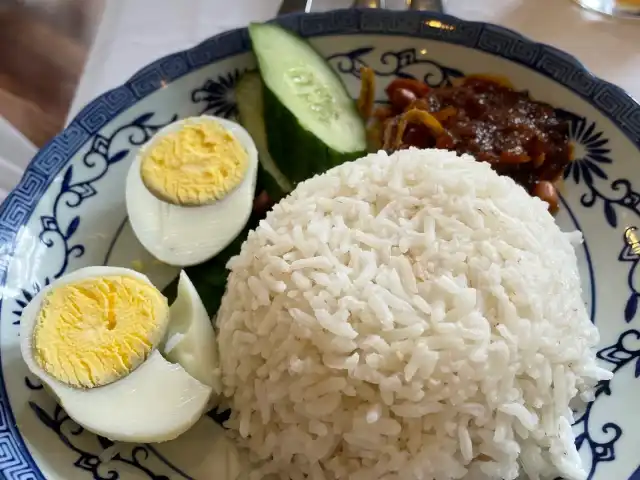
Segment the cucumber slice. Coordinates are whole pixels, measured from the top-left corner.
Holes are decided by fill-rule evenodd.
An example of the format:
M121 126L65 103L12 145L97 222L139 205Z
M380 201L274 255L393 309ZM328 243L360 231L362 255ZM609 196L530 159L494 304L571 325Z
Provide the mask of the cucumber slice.
M271 198L276 201L283 197L293 189L293 185L289 180L280 170L269 153L263 113L264 109L262 80L257 72L247 72L241 78L235 88L240 123L244 126L254 140L259 156L260 165L264 172L269 176L271 181L264 183Z
M274 161L285 176L295 184L339 164L362 156L366 150L366 135L364 123L357 111L354 101L348 94L341 80L328 63L307 42L290 32L274 24L250 24L249 31L264 85L264 115L269 150Z

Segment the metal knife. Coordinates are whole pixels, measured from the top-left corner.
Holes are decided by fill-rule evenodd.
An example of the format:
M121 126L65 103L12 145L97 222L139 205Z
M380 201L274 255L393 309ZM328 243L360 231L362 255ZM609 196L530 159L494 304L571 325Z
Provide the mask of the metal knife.
M278 11L278 15L282 15L290 13L299 12L304 12L308 13L312 11L311 10L313 0L282 0L281 6Z
M409 0L409 9L411 10L428 11L443 12L443 0Z
M386 8L385 0L354 0L352 8Z
M283 0L277 14L280 15L297 12L311 12L313 0ZM407 0L408 5L410 10L432 11L439 12L443 12L443 0ZM385 8L385 0L353 0L353 7Z
M443 0L405 0L409 10L420 11L428 11L443 12ZM357 8L387 8L386 3L391 3L384 0L354 0L352 7Z

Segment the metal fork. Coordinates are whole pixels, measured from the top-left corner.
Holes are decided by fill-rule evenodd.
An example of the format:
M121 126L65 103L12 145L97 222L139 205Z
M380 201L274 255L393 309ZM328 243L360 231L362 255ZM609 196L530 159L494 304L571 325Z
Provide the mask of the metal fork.
M427 10L441 12L443 11L442 0L406 0L409 10L414 10L418 11L423 10ZM379 8L386 8L385 0L355 0L352 7Z
M418 11L423 10L442 12L443 10L443 4L442 0L407 0L408 2L409 9Z
M312 6L313 0L283 0L278 11L278 15L283 15L285 14L304 11L306 13L310 13L312 10Z
M355 0L352 6L354 7L365 8L384 8L386 7L385 2L386 4L385 0Z
M308 13L312 11L312 6L313 0L283 0L280 8L278 12L279 15L298 11L304 11ZM406 0L410 10L429 10L443 12L442 0ZM354 0L352 7L369 8L386 8L386 0Z
M313 0L283 0L277 15L303 11L307 13L311 12ZM385 0L354 0L352 7L369 8L385 8Z

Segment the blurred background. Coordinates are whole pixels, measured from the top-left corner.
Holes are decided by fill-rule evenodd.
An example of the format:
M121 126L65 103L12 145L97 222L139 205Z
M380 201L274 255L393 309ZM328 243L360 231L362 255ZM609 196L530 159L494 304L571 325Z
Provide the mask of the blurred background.
M144 65L166 54L189 47L215 34L244 25L251 21L264 21L278 15L284 0L190 0L0 0L0 201L19 180L25 167L38 149L59 132L78 111L98 95L121 84ZM640 21L617 20L580 8L575 0L443 0L445 12L467 19L495 23L511 28L536 40L551 44L576 56L594 73L621 86L634 96L640 97ZM313 11L320 11L353 6L356 0L313 0ZM385 0L386 8L406 9L411 0ZM376 5L378 0L358 0L358 4ZM640 0L596 0L600 2L636 2ZM433 4L426 0L412 0L423 5Z
M40 147L62 129L102 13L106 0L0 0L0 115L14 126L35 146Z

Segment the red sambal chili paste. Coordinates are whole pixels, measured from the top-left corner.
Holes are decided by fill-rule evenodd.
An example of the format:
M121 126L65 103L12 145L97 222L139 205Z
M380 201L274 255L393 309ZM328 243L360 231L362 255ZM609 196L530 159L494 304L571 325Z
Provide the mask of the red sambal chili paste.
M526 92L516 91L503 80L486 76L471 76L460 79L455 85L431 88L422 82L411 79L397 79L386 88L389 104L373 111L365 106L364 111L369 111L375 120L373 134L377 136L381 147L389 151L413 147L422 148L440 148L470 154L480 161L488 162L500 174L508 176L521 185L532 195L537 196L548 203L552 212L558 209L558 195L554 185L571 159L571 149L569 141L569 125L550 105L532 100ZM372 85L365 86L365 82L372 82L372 74L363 71L363 90L368 90L370 96ZM360 100L361 112L367 100L363 95Z

